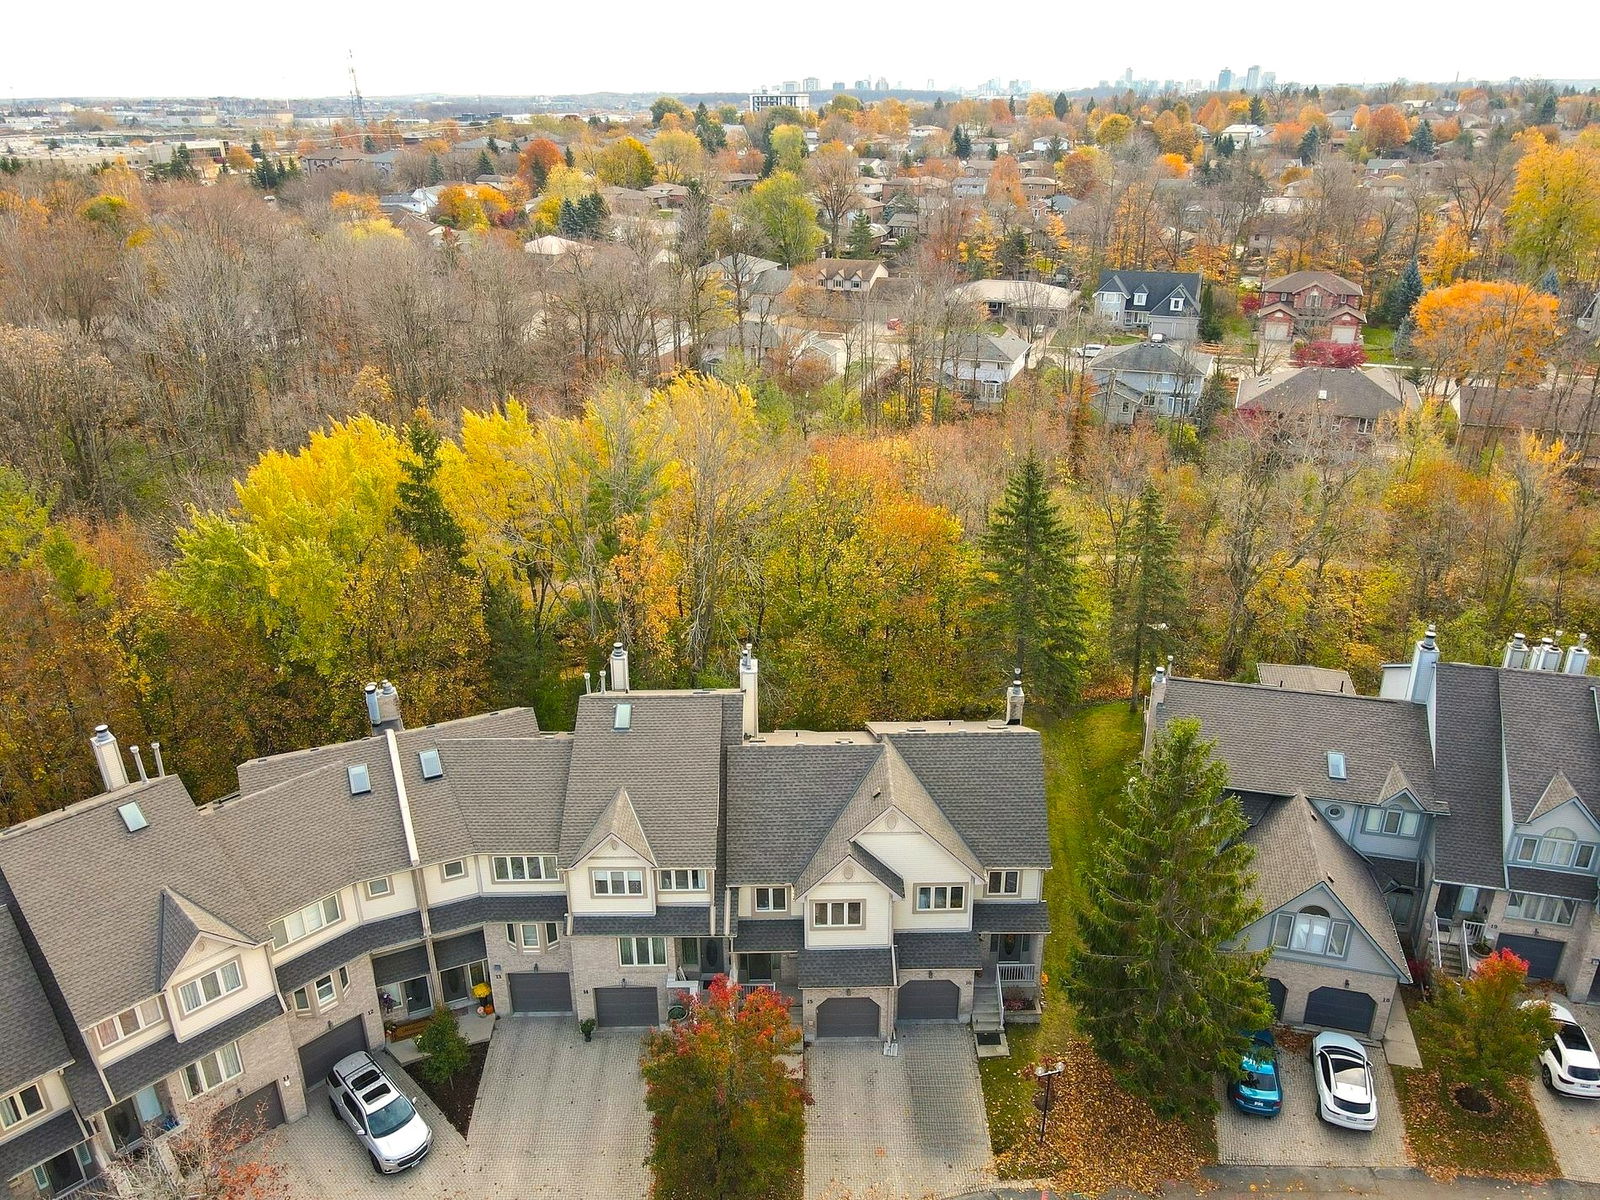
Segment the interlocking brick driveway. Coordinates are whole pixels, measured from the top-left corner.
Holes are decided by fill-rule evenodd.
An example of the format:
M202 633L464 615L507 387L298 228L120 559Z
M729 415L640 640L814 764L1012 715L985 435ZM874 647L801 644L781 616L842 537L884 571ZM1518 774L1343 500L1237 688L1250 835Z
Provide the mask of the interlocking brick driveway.
M808 1200L919 1200L926 1196L943 1197L984 1186L995 1178L980 1084L970 1032L963 1026L929 1025L903 1035L899 1057L885 1058L878 1043L821 1040L806 1051L807 1081L815 1102L807 1114L806 1193Z
M572 1020L508 1016L499 1021L491 1045L468 1142L463 1140L422 1094L419 1103L435 1133L434 1151L416 1168L397 1177L377 1177L349 1131L333 1119L323 1089L313 1093L308 1117L271 1135L271 1157L284 1164L291 1195L300 1200L385 1200L394 1196L452 1200L492 1197L516 1200L533 1197L644 1197L650 1182L643 1163L649 1148L648 1122L638 1068L640 1040L636 1033L597 1033L592 1043L584 1043ZM405 1084L399 1069L384 1055L384 1064Z
M1390 1071L1381 1050L1369 1048L1378 1096L1379 1125L1371 1134L1341 1129L1324 1123L1318 1116L1315 1084L1308 1055L1283 1052L1279 1062L1285 1097L1281 1114L1271 1119L1244 1117L1224 1098L1217 1119L1218 1153L1221 1164L1319 1167L1395 1167L1411 1165L1404 1146L1403 1123Z
M1600 1183L1600 1101L1570 1098L1557 1094L1536 1078L1531 1085L1534 1099L1564 1178L1589 1183ZM1556 996L1557 1001L1566 1004L1592 1039L1600 1040L1600 1006L1572 1002Z

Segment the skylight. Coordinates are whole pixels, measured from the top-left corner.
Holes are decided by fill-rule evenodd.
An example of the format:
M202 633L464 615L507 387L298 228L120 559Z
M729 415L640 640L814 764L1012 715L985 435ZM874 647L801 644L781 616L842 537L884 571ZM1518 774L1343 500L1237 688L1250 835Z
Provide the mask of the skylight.
M1327 768L1329 778L1335 780L1345 780L1347 776L1345 755L1341 752L1335 751L1329 751L1327 755Z
M367 764L353 764L348 767L348 775L350 791L353 796L366 794L372 791L369 770Z
M422 775L425 780L435 779L441 777L443 773L441 758L438 749L430 748L419 752L418 758Z
M148 821L137 802L130 801L118 807L118 813L129 832L135 832L148 826Z
M615 706L613 730L624 731L631 729L631 721L632 703L622 702Z

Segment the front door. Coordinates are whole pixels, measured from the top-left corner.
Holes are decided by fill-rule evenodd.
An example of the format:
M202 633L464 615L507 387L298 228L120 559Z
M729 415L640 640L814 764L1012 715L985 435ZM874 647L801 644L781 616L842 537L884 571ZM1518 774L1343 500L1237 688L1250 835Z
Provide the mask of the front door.
M685 979L698 979L701 973L700 938L679 938L677 942L677 952L680 976Z
M1462 891L1461 886L1454 884L1441 884L1436 898L1435 915L1448 921L1455 917L1461 897Z
M773 972L775 956L769 953L747 953L742 956L741 983L771 983L774 978Z
M425 1015L433 1011L430 982L426 976L405 980L402 986L404 1007L407 1014L412 1016Z
M1031 947L1031 934L991 934L991 950L1000 962L1032 962Z
M160 1097L155 1087L151 1085L106 1111L106 1122L116 1149L122 1150L143 1140L147 1126L160 1120L164 1114Z

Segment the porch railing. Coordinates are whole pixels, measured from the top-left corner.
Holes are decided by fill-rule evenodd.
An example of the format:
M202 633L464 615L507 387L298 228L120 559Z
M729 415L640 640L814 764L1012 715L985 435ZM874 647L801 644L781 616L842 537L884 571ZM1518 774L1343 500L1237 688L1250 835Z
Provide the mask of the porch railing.
M998 981L1002 986L1013 985L1035 985L1038 981L1038 965L1031 963L999 962L998 967Z

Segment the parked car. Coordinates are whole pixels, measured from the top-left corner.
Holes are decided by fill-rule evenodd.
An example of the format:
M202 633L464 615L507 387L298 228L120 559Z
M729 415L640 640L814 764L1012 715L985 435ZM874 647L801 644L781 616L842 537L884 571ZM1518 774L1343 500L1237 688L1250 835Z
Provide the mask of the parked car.
M337 1062L327 1076L330 1108L353 1132L368 1154L375 1171L384 1174L398 1173L420 1162L432 1147L431 1129L417 1110L412 1099L406 1097L369 1053L362 1051L348 1056Z
M1251 1046L1242 1056L1240 1065L1241 1077L1228 1083L1228 1096L1237 1109L1249 1115L1273 1117L1281 1113L1282 1099L1281 1077L1278 1070L1275 1039L1270 1029L1250 1033Z
M1547 1005L1552 1020L1556 1023L1555 1034L1540 1056L1540 1072L1545 1085L1560 1094L1584 1098L1600 1098L1600 1060L1590 1040L1569 1009L1561 1005L1542 1000L1529 1000L1523 1006Z
M1083 346L1080 352L1083 358L1087 359L1096 357L1106 349L1105 344L1089 343Z
M1358 1131L1372 1131L1377 1125L1377 1101L1373 1073L1366 1049L1354 1038L1344 1033L1322 1032L1315 1037L1312 1048L1312 1064L1317 1088L1319 1117L1330 1124Z

